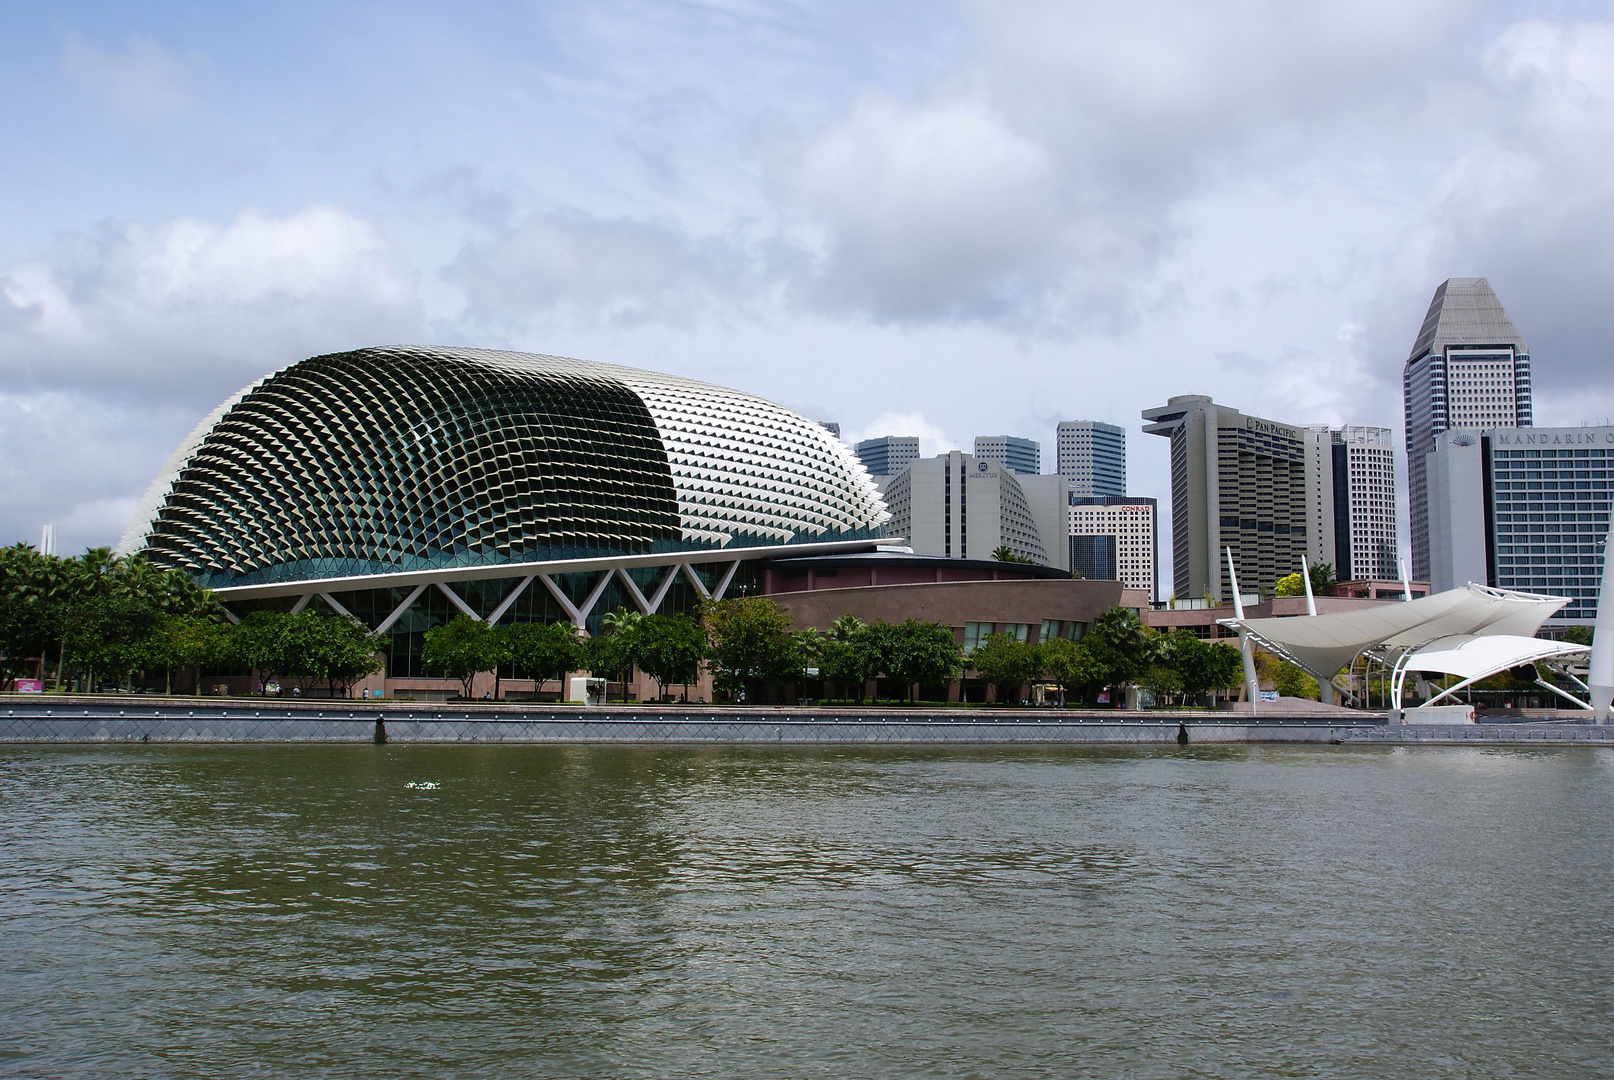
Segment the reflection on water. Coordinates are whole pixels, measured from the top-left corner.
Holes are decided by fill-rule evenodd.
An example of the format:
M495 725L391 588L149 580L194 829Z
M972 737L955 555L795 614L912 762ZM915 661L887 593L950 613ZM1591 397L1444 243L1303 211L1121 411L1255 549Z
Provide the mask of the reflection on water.
M871 750L389 746L0 748L0 1075L226 1076L311 1071L333 1075L844 1076L1588 1076L1614 1073L1607 1023L1614 1010L1613 754L1594 750L1288 748Z

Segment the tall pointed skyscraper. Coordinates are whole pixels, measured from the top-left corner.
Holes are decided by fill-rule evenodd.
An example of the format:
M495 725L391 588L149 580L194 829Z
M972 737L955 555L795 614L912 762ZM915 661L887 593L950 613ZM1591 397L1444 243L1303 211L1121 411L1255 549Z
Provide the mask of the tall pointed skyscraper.
M1430 580L1431 571L1427 455L1434 450L1437 436L1450 429L1488 429L1532 426L1530 351L1485 278L1451 278L1438 286L1407 362L1403 375L1413 579Z

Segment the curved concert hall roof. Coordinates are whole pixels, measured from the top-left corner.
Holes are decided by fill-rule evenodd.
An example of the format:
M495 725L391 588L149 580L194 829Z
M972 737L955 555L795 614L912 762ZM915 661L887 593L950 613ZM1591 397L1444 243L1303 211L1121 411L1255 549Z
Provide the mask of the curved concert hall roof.
M157 564L185 569L213 587L468 566L877 537L889 514L867 474L848 449L821 425L765 400L727 388L639 370L550 356L461 348L387 347L314 357L270 374L221 404L180 446L149 490L119 549L144 552Z

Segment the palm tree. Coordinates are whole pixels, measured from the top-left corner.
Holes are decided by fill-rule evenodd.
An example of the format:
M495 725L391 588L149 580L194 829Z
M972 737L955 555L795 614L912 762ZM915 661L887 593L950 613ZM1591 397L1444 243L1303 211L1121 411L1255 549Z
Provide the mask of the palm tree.
M830 639L840 642L849 641L861 631L866 628L866 624L855 616L849 613L835 620L831 625L828 635Z
M822 655L826 639L824 634L815 627L806 627L792 633L790 638L802 684L809 678L807 669L815 666L817 661ZM798 685L798 697L802 696L800 692L802 688Z
M639 612L629 610L619 605L615 611L606 613L602 618L603 636L621 639L621 648L618 654L625 665L623 676L623 703L628 701L628 683L635 667L634 644L634 635L643 619Z

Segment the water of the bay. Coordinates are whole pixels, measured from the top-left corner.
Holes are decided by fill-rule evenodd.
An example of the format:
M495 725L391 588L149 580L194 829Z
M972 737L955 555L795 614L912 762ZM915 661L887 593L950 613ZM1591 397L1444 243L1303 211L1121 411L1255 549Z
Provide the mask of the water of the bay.
M900 749L154 745L0 749L0 1074L26 1076L645 1076L1585 1077L1614 1074L1614 752L1440 748Z

